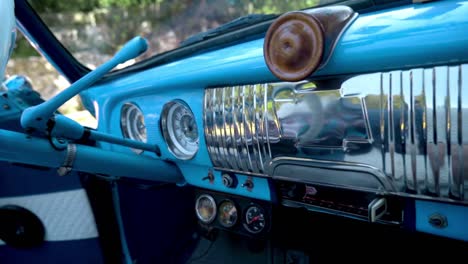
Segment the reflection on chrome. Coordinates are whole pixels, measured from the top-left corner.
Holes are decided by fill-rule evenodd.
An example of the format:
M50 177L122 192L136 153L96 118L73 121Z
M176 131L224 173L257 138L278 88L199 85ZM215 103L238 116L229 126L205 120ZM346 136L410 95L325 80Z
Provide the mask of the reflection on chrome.
M241 172L313 182L319 182L349 187L372 188L393 193L442 198L448 200L468 201L468 162L463 162L468 155L468 75L468 65L461 65L368 74L328 81L265 84L207 89L205 95L204 124L206 140L211 159L215 167ZM374 182L380 182L379 186L374 186Z

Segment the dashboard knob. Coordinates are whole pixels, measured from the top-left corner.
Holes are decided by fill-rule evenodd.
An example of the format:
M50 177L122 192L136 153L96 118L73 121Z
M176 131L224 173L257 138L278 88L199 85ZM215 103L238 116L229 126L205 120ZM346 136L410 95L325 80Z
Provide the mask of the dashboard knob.
M435 213L429 217L429 224L434 227L439 228L444 228L448 226L448 222L446 216L442 215L438 213Z
M234 187L234 182L235 182L233 177L229 174L225 173L222 176L222 181L224 186L230 188Z

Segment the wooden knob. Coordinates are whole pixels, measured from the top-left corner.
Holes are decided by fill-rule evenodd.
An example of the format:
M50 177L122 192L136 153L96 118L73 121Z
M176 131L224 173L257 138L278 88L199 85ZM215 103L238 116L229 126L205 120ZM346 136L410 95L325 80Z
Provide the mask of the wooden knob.
M317 69L321 62L324 50L324 35L322 27L319 21L313 16L309 14L301 12L290 12L279 17L269 28L266 35L264 43L264 55L267 65L272 73L277 77L286 81L297 81L305 79Z

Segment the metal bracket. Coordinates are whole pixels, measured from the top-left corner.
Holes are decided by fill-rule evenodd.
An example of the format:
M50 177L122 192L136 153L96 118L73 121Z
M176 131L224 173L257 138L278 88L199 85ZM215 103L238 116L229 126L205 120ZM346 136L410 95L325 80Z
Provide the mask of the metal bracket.
M385 198L377 198L373 200L373 201L369 203L368 208L368 219L371 223L375 222L381 218L387 211L387 203Z
M68 144L67 147L67 152L66 157L62 166L57 169L57 174L58 172L59 176L65 176L70 173L70 172L72 169L74 160L75 160L76 155L76 151L77 149L75 144Z

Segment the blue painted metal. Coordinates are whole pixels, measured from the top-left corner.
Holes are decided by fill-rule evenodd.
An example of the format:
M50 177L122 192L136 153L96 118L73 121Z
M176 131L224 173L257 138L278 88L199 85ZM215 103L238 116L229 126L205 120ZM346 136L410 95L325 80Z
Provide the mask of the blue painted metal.
M54 118L55 124L53 128L50 132L51 136L59 138L64 138L73 140L77 140L82 138L85 132L85 128L77 122L65 116L61 115L56 115ZM158 156L160 152L158 145L149 144L142 142L125 138L122 138L89 129L89 139L97 141L102 141L125 146L153 152L155 152Z
M124 46L113 58L85 76L73 84L65 90L49 100L39 105L30 107L24 110L21 117L21 125L26 129L34 128L42 132L47 131L50 127L49 122L59 107L81 91L86 89L95 82L116 66L143 53L147 48L147 44L146 40L140 37L136 37L124 45ZM53 127L50 132L50 136L76 140L81 138L85 132L85 128L75 121L61 115L54 116ZM127 139L120 138L90 130L90 138L94 140L99 140L109 142L116 144L120 144L140 149L153 151L159 154L159 148L156 146Z
M468 241L468 230L467 226L468 212L468 207L434 202L417 200L415 203L416 211L416 230L419 231L432 234L461 240ZM429 222L429 217L436 213L441 214L447 218L449 224L444 228L439 228L432 226Z
M0 109L0 120L5 121L9 119L18 118L20 115L22 110L21 105L20 106L13 96L13 98L8 97L9 93L7 92L0 92L0 106L2 106ZM2 95L6 95L7 96L2 96Z
M29 106L36 105L42 103L44 100L40 98L39 93L34 90L32 86L27 77L20 75L13 75L8 78L4 83L7 89L8 97L14 97L19 106L23 109Z
M81 145L77 145L75 159L73 163L73 169L84 172L120 177L128 177L146 180L179 183L183 182L183 178L180 173L177 167L164 161L145 156L141 156L103 150L99 148ZM56 168L61 167L65 160L67 155L66 150L57 150L53 148L49 142L45 139L33 137L12 131L0 130L0 160L35 165Z
M34 91L27 79L23 76L14 75L8 78L3 84L6 90L2 90L0 87L0 105L2 106L0 109L0 120L2 121L14 119L18 119L22 111L28 107L34 105L36 105L43 102L38 93Z
M82 137L85 130L83 126L82 126L77 122L65 116L61 115L55 115L54 119L54 124L53 128L50 132L50 135L54 137L64 138L76 140ZM25 116L24 111L22 117ZM29 128L24 126L23 126L23 128ZM45 130L41 132L47 132ZM21 123L22 125L25 123ZM31 114L35 115L34 113Z
M451 63L463 63L468 61L468 53L465 48L468 41L468 1L437 1L425 4L415 4L362 15L352 24L343 36L328 64L324 69L316 73L317 76L345 73L353 73L430 66Z
M116 137L110 134L101 133L96 131L90 130L90 139L92 139L98 141L103 141L111 143L125 146L138 149L145 150L156 153L158 156L160 152L160 150L158 146L153 144L149 144L142 142L125 138L122 138Z
M225 193L243 196L267 201L271 201L271 197L270 188L268 183L268 179L264 178L256 177L251 178L254 187L250 190L246 188L241 186L246 181L249 176L238 174L235 175L237 179L238 183L234 188L230 188L223 185L222 180L221 172L217 171L211 171L214 175L214 181L212 182L204 178L208 175L208 171L212 168L207 166L181 165L179 163L179 166L186 179L187 183L199 187L222 192Z

